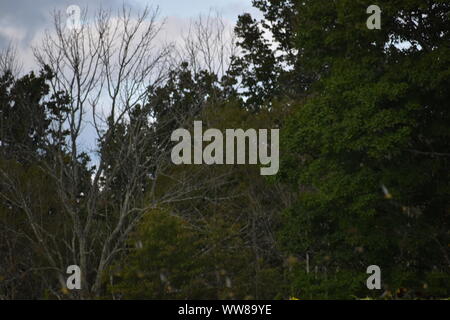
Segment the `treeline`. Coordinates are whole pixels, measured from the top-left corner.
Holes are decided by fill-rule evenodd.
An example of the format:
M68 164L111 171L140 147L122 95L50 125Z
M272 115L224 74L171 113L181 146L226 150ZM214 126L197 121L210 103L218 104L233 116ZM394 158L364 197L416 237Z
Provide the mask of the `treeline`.
M34 52L41 71L19 74L12 50L0 54L0 299L264 299L447 298L450 294L450 2L421 0L377 1L382 10L382 29L370 30L366 27L368 1L358 0L254 0L252 4L263 12L264 20L258 21L248 14L241 15L231 36L220 17L210 15L195 22L181 45L158 46L156 41L160 28L157 11L146 9L134 18L125 7L115 16L105 10L97 13L93 22L86 13L79 29L67 31L61 15L55 15L54 28ZM261 177L258 165L173 165L171 161L171 133L178 128L192 129L194 120L201 120L207 128L280 129L280 172L274 177ZM82 272L82 290L66 289L67 266L79 265ZM382 272L382 289L370 290L366 287L367 266L378 265Z

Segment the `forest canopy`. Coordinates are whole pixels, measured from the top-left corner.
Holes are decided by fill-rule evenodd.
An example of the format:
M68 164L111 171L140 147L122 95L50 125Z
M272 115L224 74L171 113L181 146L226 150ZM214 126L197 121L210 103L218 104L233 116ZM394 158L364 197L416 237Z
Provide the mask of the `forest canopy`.
M246 12L239 16L232 35L228 35L220 16L209 15L193 23L191 32L181 44L156 45L156 38L161 29L158 11L149 7L133 16L126 5L116 13L102 9L91 16L85 10L78 29L68 30L63 15L56 13L53 28L34 51L38 71L19 71L17 53L10 48L0 51L0 299L288 299L294 297L302 299L441 299L450 297L450 3L446 0L379 0L382 28L367 28L369 0L252 0L264 18L258 20ZM175 164L171 161L172 133L180 128L193 133L199 120L205 128L230 129L279 130L279 171L269 177L260 175L260 164ZM81 290L68 290L66 269L73 264L81 269ZM368 290L366 269L373 264L381 268L381 289ZM93 150L86 148L83 141L87 127L95 144Z

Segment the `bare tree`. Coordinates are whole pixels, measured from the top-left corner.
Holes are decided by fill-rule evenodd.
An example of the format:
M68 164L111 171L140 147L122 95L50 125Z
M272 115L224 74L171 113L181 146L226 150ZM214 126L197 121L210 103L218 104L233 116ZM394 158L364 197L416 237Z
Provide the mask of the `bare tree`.
M20 72L22 67L18 59L16 46L12 43L9 43L7 47L3 49L0 49L0 75L1 75L8 71L14 76L17 76Z
M62 93L68 96L58 116L52 120L53 134L48 136L46 156L37 162L42 172L55 183L56 197L61 205L61 214L65 219L61 230L56 234L43 221L36 212L36 204L29 195L30 187L22 188L14 172L1 169L2 196L24 212L32 233L29 240L38 243L46 260L46 268L57 271L57 276L60 286L65 290L66 268L73 264L79 265L82 272L82 291L71 296L84 298L100 296L104 273L112 262L126 247L126 240L142 217L151 209L177 202L204 197L208 183L198 178L201 172L175 174L170 159L170 134L162 134L153 127L153 113L150 109L148 89L163 84L167 74L171 46L161 46L156 39L162 27L157 9L146 8L136 16L124 6L116 16L105 10L98 11L93 22L89 23L88 12L83 10L81 27L71 29L66 27L64 16L58 11L54 16L54 30L47 33L42 45L34 49L35 56L41 67L50 69L54 76L50 81L51 91L54 95ZM110 193L120 175L123 179L118 193ZM91 172L85 168L88 154L95 166ZM84 144L85 140L95 141L97 145L88 149ZM49 288L56 296L64 298L57 288ZM191 110L198 110L205 101L200 100ZM161 192L161 181L170 181ZM188 119L193 115L188 112L183 118ZM107 148L113 148L115 152L107 153ZM158 121L159 128L167 125ZM184 120L177 118L177 125ZM164 119L168 126L171 119ZM10 190L6 195L2 190Z
M178 59L189 63L194 72L199 72L205 70L212 74L218 75L219 77L225 75L230 66L232 56L236 55L237 51L235 35L232 25L228 23L219 12L212 11L205 15L199 15L197 19L191 21L188 32L183 37L183 42L177 47Z

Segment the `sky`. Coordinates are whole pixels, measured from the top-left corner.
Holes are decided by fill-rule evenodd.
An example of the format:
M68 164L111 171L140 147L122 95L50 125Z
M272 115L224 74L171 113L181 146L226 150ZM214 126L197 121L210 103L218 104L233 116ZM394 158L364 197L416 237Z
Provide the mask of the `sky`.
M0 0L0 52L12 43L17 51L19 62L22 66L21 74L25 74L33 70L37 71L38 66L33 55L33 47L39 47L47 30L52 30L53 14L56 10L64 13L69 6L76 5L82 8L87 8L89 13L95 12L100 7L114 10L122 7L124 0ZM250 13L259 19L261 15L258 10L252 7L251 0L126 0L125 4L135 12L146 6L159 7L160 17L165 20L165 25L161 35L161 40L170 42L180 40L183 35L189 28L190 23L201 15L206 15L212 10L221 14L228 28L233 28L238 16L243 13ZM87 150L95 145L93 128L88 126L83 130L82 138Z
M5 48L11 42L16 46L25 69L32 68L34 63L31 47L38 45L40 40L46 29L51 29L52 13L56 10L64 11L69 5L77 5L82 8L87 8L91 12L101 6L112 9L121 7L125 0L0 0L0 49ZM179 36L188 27L190 20L194 19L201 14L207 14L211 9L220 12L223 17L232 26L235 22L238 15L247 11L258 17L258 11L251 4L251 0L129 0L124 3L130 7L138 10L146 5L159 7L162 18L167 19L164 32L167 38L173 39Z

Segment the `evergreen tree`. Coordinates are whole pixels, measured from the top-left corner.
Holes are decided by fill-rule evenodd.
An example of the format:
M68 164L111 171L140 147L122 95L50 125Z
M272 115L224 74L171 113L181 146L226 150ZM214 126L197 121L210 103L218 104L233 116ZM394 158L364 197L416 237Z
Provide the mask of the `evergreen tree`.
M378 1L382 11L382 30L369 30L366 26L367 15L365 10L370 4L366 1L303 1L296 3L295 43L307 69L319 75L310 90L306 103L296 103L294 116L288 122L283 133L284 155L282 163L283 179L302 188L302 192L295 206L286 212L286 225L282 233L283 242L288 250L302 257L309 256L311 265L318 267L322 276L335 277L347 273L348 293L369 294L367 290L354 291L353 278L361 278L369 264L379 265L383 271L383 281L386 291L406 286L412 295L448 296L449 270L449 194L450 128L449 97L450 43L449 4L444 1L423 1L405 0L396 2ZM305 291L314 296L321 296L330 289L325 285ZM304 282L299 281L299 291Z

